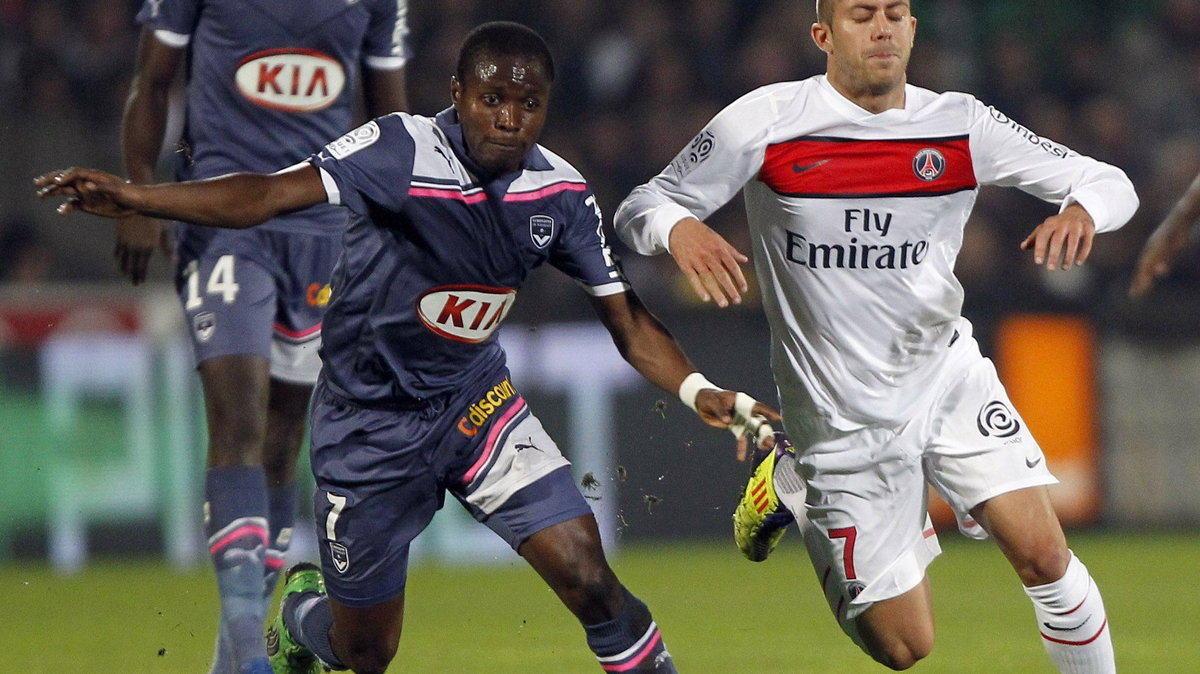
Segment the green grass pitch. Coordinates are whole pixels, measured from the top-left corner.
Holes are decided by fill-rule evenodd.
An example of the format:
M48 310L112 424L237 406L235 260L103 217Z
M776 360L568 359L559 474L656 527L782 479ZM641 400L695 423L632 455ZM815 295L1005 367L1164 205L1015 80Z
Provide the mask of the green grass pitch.
M741 559L731 544L641 545L624 549L614 562L619 577L652 607L679 669L685 673L882 672L839 632L820 596L813 573L793 531L770 560L756 565ZM0 565L1 670L14 673L207 672L217 609L210 571L177 573L156 562L99 562L77 576L61 577L41 566ZM393 671L435 674L454 672L600 672L587 652L580 627L530 570L516 563L499 567L417 566L410 574L406 626ZM1100 582L1112 622L1119 668L1124 673L1200 672L1200 591L1196 586L1200 534L1077 534L1071 536L1073 547ZM931 568L939 639L932 655L915 669L920 672L1051 672L1033 624L1032 611L1011 571L992 544L970 542L943 535L944 554Z

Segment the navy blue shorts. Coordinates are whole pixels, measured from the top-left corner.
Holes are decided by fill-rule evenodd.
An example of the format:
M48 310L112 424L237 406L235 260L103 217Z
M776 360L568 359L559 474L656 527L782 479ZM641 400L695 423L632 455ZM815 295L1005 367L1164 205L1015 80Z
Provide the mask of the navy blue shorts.
M256 229L230 230L184 225L179 227L177 288L192 339L196 365L213 357L232 355L262 355L270 360L272 377L295 383L314 383L320 368L318 351L322 317L330 295L330 277L340 249L340 229L327 235L291 234Z
M311 407L312 438L311 461L316 481L315 512L323 571L329 594L345 605L363 607L379 604L404 592L410 543L428 525L449 491L474 516L516 549L534 533L553 525L592 513L570 474L569 464L512 384L505 368L485 382L433 400L419 409L397 410L370 409L354 405L331 391L323 378L318 381Z

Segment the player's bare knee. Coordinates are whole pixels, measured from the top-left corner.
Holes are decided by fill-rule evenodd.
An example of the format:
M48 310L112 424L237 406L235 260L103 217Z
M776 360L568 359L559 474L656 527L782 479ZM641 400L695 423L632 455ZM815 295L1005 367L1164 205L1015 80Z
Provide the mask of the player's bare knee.
M927 642L919 641L915 643L902 640L898 640L883 647L880 651L871 653L872 657L880 663L895 671L902 671L911 668L920 660L928 656L932 649L932 641Z
M856 642L876 661L896 671L909 669L920 660L928 656L934 646L935 636L932 622L913 618L902 620L897 616L893 616L879 629L872 629L870 625L860 622L855 626L860 637Z
M567 602L577 609L576 613L585 612L592 615L603 614L607 620L618 612L620 607L621 587L609 570L605 568L581 568L569 581L563 594L565 601L568 593L571 599Z
M1032 587L1052 583L1062 578L1071 559L1069 549L1061 546L1048 546L1031 550L1028 554L1012 560L1013 566L1025 587Z
M337 655L349 669L357 674L382 674L387 671L389 665L395 656L397 649L396 645L390 645L375 643L359 643L346 646L343 652L339 651Z

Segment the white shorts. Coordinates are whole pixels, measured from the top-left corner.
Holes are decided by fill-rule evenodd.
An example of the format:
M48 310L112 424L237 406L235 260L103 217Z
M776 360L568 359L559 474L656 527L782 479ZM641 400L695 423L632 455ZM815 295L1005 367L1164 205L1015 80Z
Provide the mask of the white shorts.
M271 343L270 364L270 374L272 378L293 384L312 385L316 382L322 366L319 354L321 339L319 331L303 338L294 337L276 330Z
M952 506L963 534L980 539L987 535L969 514L971 508L997 495L1024 488L1058 482L1047 469L1043 453L1012 405L990 360L980 356L974 344L965 344L933 387L941 387L925 410L899 429L871 427L846 432L821 424L805 423L798 434L789 424L793 442L800 451L797 469L806 480L804 536L811 560L828 602L845 631L853 635L851 622L874 602L898 596L919 585L930 563L941 551L927 512L927 481Z

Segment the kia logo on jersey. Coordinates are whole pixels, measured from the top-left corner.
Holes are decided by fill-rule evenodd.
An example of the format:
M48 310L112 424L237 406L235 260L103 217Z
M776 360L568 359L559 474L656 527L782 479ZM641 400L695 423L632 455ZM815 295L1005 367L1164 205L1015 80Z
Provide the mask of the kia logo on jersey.
M422 294L417 303L417 312L424 325L435 334L452 340L470 343L478 343L487 339L500 325L515 301L517 293L515 289L470 285L437 286Z
M242 95L255 104L267 108L289 112L311 112L326 108L336 101L345 87L346 75L340 63L332 57L318 51L296 48L281 48L258 52L242 59L235 73L235 83Z
M529 224L531 237L533 241L538 248L545 248L550 242L553 236L554 226L554 219L546 215L535 215L530 217Z
M913 170L917 177L923 181L929 182L935 180L943 174L946 166L946 161L944 157L938 150L931 148L924 148L915 155L913 162Z

